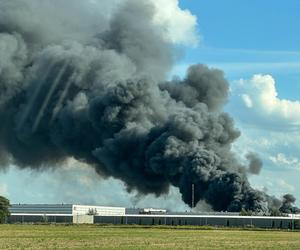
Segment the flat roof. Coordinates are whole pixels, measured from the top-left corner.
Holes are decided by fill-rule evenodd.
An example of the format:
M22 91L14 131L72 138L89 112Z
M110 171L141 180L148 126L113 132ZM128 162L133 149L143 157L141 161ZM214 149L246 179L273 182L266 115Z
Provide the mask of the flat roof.
M281 217L263 216L231 216L211 215L172 215L166 214L162 215L152 214L154 215L138 214L127 214L123 215L97 215L94 217L129 217L160 218L209 218L230 219L261 219L282 220L300 220L300 218L294 217L287 217L279 216ZM71 214L48 214L38 213L34 214L30 213L11 213L12 216L74 216Z

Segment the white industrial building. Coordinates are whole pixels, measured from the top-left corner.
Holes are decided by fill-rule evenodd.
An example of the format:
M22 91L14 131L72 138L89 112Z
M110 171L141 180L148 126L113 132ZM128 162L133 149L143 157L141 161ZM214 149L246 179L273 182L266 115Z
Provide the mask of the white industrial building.
M94 206L90 205L61 204L13 204L10 208L11 215L9 221L13 223L16 222L21 222L25 223L30 222L38 222L71 223L82 224L80 223L90 224L94 223L94 216L125 216L125 208L123 207Z
M94 224L121 224L150 225L189 225L202 226L207 225L211 226L232 227L244 227L267 228L292 229L300 229L300 215L289 215L277 217L265 216L240 216L239 214L227 213L204 214L184 213L170 213L162 209L139 209L127 210L122 207L95 206L66 204L48 205L36 204L26 205L16 204L10 208L11 215L8 220L9 223L39 223L43 222L47 223Z
M125 208L123 207L96 206L88 205L63 204L62 204L13 204L10 209L11 214L34 214L51 215L55 214L66 215L86 215L91 214L89 215L108 216L120 216L125 215Z
M79 205L73 205L72 208L72 214L75 215L85 215L104 216L124 216L125 214L125 208L123 207L113 207L99 206Z
M93 224L94 222L94 217L97 216L125 216L125 208L123 207L111 207L99 206L79 205L73 205L72 207L73 223L76 224Z

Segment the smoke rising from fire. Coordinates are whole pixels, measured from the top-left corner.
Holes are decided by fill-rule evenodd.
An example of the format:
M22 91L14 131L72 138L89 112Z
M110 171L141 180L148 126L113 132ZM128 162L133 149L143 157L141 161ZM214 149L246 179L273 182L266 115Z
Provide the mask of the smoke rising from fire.
M0 3L0 161L1 165L13 163L22 168L41 169L51 167L57 167L70 157L89 164L102 176L113 177L124 181L129 192L135 190L142 194L154 194L158 196L168 192L170 185L178 187L185 203L191 205L191 184L195 186L195 202L203 200L215 210L222 211L239 211L243 209L264 212L268 211L271 198L266 194L252 188L247 179L247 167L239 163L231 150L231 144L241 135L234 127L233 119L221 110L227 101L229 86L222 71L199 64L190 67L185 78L171 81L165 80L175 59L174 47L166 37L165 31L154 19L157 7L150 1L131 0L127 1L118 1L115 8L107 1L103 1L102 8L88 9L84 1L55 1L58 6L52 1L27 1L5 0ZM259 159L248 156L251 172L259 173ZM77 14L75 21L71 14L60 13L64 5L73 6L70 13ZM113 14L108 18L104 13L109 9ZM58 18L54 18L58 8ZM44 16L54 16L50 20ZM62 27L61 18L65 17Z
M259 175L261 171L263 164L261 160L257 154L251 152L247 154L246 157L249 162L248 171L249 173L255 175Z

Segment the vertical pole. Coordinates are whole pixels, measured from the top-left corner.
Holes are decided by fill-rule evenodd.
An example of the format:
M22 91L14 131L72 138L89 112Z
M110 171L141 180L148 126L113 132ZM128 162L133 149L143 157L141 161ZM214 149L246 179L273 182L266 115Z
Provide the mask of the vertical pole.
M194 183L192 183L192 199L191 206L193 210L194 207Z

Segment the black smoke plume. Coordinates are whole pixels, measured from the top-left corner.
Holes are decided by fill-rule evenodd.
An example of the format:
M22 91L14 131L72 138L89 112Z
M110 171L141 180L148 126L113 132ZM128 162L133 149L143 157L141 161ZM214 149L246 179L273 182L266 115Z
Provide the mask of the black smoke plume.
M261 171L263 165L262 161L257 154L251 152L247 154L246 157L249 162L248 171L249 173L255 175L259 175Z
M283 196L283 198L281 206L279 209L280 212L290 214L300 213L300 209L298 207L294 206L294 204L296 201L295 197L294 196L290 194L287 194Z
M174 60L173 48L164 37L164 29L154 24L153 17L156 10L147 0L130 0L116 5L113 16L108 19L105 15L109 1L104 1L97 15L92 8L87 8L87 1L78 1L1 0L0 5L0 162L2 166L12 163L22 168L41 169L51 167L59 167L67 157L73 157L79 161L86 162L102 176L111 176L121 180L126 184L128 191L135 190L142 194L154 193L158 196L168 192L170 185L178 187L185 203L191 205L191 184L195 186L195 203L203 199L215 210L239 211L243 209L264 212L268 211L268 195L253 189L247 179L247 167L240 164L231 151L231 144L241 135L234 127L232 118L221 110L227 99L229 86L222 71L198 64L189 68L187 75L183 80L165 81Z

